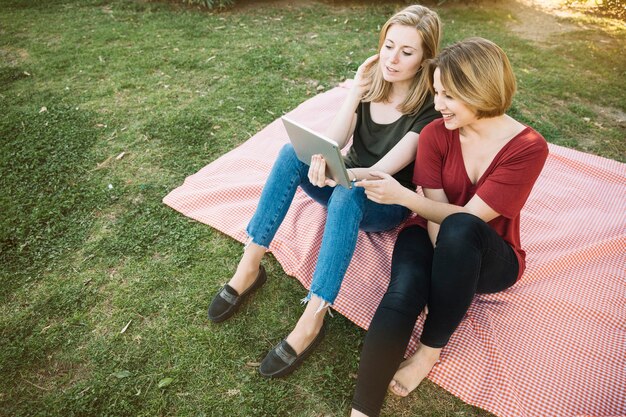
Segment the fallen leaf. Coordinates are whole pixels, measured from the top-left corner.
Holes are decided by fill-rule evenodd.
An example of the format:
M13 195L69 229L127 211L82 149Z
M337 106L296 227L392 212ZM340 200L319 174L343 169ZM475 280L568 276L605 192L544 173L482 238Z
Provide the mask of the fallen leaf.
M227 391L227 395L232 397L233 396L240 394L242 392L238 389L230 389Z
M111 156L107 158L107 159L100 163L98 163L95 169L96 170L102 169L103 168L109 164L113 158L112 156Z
M246 110L240 106L237 106L236 108L241 111L243 112Z
M113 374L116 378L121 379L131 376L131 372L127 370L121 370L123 371L119 371Z
M171 378L167 377L169 378L165 378L160 381L159 380L158 387L160 388L164 388L168 386L173 382L173 378Z
M46 112L48 111L46 106L42 106L39 112L40 113Z
M251 367L258 367L260 366L260 362L248 362L247 361L246 366Z
M126 154L126 152L124 151L122 152L118 155L117 156L115 159L118 160L122 159Z
M125 333L132 321L132 318L123 328L120 332L120 334L121 334Z

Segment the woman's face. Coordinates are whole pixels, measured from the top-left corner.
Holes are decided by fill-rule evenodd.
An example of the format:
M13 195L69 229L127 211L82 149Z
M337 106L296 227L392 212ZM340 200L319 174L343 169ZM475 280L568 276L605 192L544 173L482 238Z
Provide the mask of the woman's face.
M434 101L435 109L441 113L446 128L450 130L458 129L471 123L477 120L475 112L463 102L449 95L441 81L441 73L439 68L436 68L433 75Z
M384 42L380 52L380 56L379 65L385 80L393 83L410 81L414 78L421 66L423 55L422 41L420 33L414 27L396 24L393 24L388 28Z

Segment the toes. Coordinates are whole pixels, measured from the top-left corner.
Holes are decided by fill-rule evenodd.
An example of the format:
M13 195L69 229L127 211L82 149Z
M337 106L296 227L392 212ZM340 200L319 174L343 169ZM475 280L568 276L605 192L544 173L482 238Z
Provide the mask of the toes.
M401 384L394 380L392 380L389 385L389 389L393 392L392 393L398 396L404 397L409 394L408 393L406 389Z

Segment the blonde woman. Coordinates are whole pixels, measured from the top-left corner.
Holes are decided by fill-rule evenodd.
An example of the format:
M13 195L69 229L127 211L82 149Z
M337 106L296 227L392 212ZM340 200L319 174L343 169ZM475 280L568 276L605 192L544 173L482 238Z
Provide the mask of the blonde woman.
M314 156L309 166L300 162L290 144L282 148L265 185L256 211L247 228L250 241L233 277L217 294L209 307L208 316L214 322L221 322L231 317L244 300L267 280L261 260L283 219L299 186L314 200L327 208L327 217L320 250L305 310L291 333L270 351L260 365L259 372L266 377L281 377L293 371L312 350L324 334L323 322L326 311L334 302L355 248L359 229L370 233L392 229L406 219L410 210L400 205L378 204L367 199L362 188L346 189L325 176L325 161L319 156ZM371 179L370 171L387 173L408 189L414 189L411 180L414 157L421 129L439 115L434 110L426 72L422 70L422 62L437 55L440 35L440 22L436 13L422 6L410 6L390 18L381 30L378 54L367 59L358 69L352 88L326 134L342 147L353 137L353 143L344 159L352 180Z
M443 116L422 129L413 182L423 188L423 196L403 187L392 177L382 172L369 172L376 180L356 183L366 190L367 199L382 204L401 205L416 213L399 234L394 249L390 284L375 314L365 339L351 416L378 416L387 388L399 396L406 396L420 384L438 360L440 353L463 318L475 294L499 292L513 285L525 270L525 253L520 244L520 212L547 158L547 143L539 133L506 115L516 88L516 82L506 54L496 44L481 38L473 38L447 47L427 65L436 108ZM411 358L401 362L417 318L426 306L427 314L417 351Z

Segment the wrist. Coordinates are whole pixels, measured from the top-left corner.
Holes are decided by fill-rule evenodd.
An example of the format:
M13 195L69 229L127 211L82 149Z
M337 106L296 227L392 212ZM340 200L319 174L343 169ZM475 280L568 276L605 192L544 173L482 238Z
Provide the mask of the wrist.
M356 175L352 170L353 169L347 169L349 180L353 182L358 180L357 176Z
M411 206L415 199L421 197L417 193L405 187L402 194L401 199L402 200L398 203L401 205L408 208Z
M348 99L354 102L360 102L361 99L363 95L362 89L360 85L355 81L352 86L348 93Z

